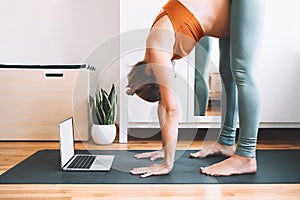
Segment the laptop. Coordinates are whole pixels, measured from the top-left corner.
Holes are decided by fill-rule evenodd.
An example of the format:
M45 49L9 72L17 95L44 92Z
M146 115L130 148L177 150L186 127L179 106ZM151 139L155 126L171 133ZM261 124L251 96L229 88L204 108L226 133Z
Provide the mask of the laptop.
M114 159L114 155L101 155L79 154L75 154L74 145L74 137L73 118L71 117L60 123L59 124L60 145L61 165L61 169L64 171L108 171L111 169L112 163Z

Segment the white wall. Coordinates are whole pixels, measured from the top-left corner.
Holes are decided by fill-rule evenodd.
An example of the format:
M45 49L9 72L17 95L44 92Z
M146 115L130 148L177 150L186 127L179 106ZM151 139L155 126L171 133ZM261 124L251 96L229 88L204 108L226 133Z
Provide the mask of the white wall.
M0 63L73 63L84 62L89 55L91 51L104 41L119 33L120 21L119 0L0 0L0 23L1 27L0 36Z
M258 50L258 58L257 63L258 65L259 79L261 83L263 95L263 102L262 121L287 122L300 122L300 80L299 82L300 69L300 14L299 10L300 6L300 1L296 0L265 0L265 6L264 23L261 44L261 49Z

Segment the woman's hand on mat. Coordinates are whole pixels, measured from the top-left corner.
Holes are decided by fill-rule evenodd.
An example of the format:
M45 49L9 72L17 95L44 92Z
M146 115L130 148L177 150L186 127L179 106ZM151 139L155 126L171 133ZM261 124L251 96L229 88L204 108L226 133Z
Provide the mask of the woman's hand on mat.
M134 157L139 159L150 158L151 161L153 161L159 158L164 158L164 151L162 150L158 150L160 151L156 151L150 152L142 153L134 155Z
M144 178L155 175L165 175L170 173L173 167L173 165L159 164L154 164L148 167L134 168L129 172L134 175L138 175L142 174L141 177Z

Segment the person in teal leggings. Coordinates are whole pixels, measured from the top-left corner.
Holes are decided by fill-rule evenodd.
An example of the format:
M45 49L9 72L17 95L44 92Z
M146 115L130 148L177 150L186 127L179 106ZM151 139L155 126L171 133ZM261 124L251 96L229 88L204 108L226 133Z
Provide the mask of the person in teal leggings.
M222 126L218 141L211 146L204 147L201 151L191 154L191 157L205 157L217 154L228 156L229 158L219 163L206 167L200 167L202 173L215 176L226 176L234 174L255 173L257 168L256 159L256 148L257 138L261 109L261 93L255 77L255 57L261 29L261 19L262 9L260 0L243 1L237 0L231 0L230 28L230 38L219 39L220 57L220 73L222 80L224 91L222 95ZM239 134L237 147L235 148L236 131L237 115L239 118Z

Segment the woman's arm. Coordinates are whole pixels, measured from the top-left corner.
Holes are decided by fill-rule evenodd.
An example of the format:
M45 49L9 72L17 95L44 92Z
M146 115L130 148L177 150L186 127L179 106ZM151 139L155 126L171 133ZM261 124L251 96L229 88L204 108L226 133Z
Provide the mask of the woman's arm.
M171 59L173 54L173 47L175 39L174 31L173 31L171 23L167 17L162 17L154 26L151 31L147 40L147 54L151 59L150 65L152 70L156 77L157 81L160 86L161 101L159 103L158 114L161 127L163 148L165 158L163 164L157 164L142 168L135 168L130 172L133 174L143 174L142 177L148 177L146 176L167 174L173 169L178 131L178 108L175 90L175 79L172 67ZM141 154L140 158L151 157L155 155L161 155L162 151L157 151L145 154Z
M175 92L174 83L175 79L172 68L172 64L170 60L168 62L164 62L164 58L168 57L163 53L158 51L152 50L151 57L155 56L161 64L157 64L155 60L152 64L152 69L157 78L157 80L160 85L161 100L159 104L158 113L161 127L163 148L164 156L165 158L163 164L156 164L149 167L139 168L135 168L130 172L133 174L143 174L142 177L145 177L153 175L157 175L168 174L172 170L174 163L175 153L177 140L178 130L178 118L179 118L177 101ZM157 151L141 155L148 156L155 156L159 155L160 151Z

